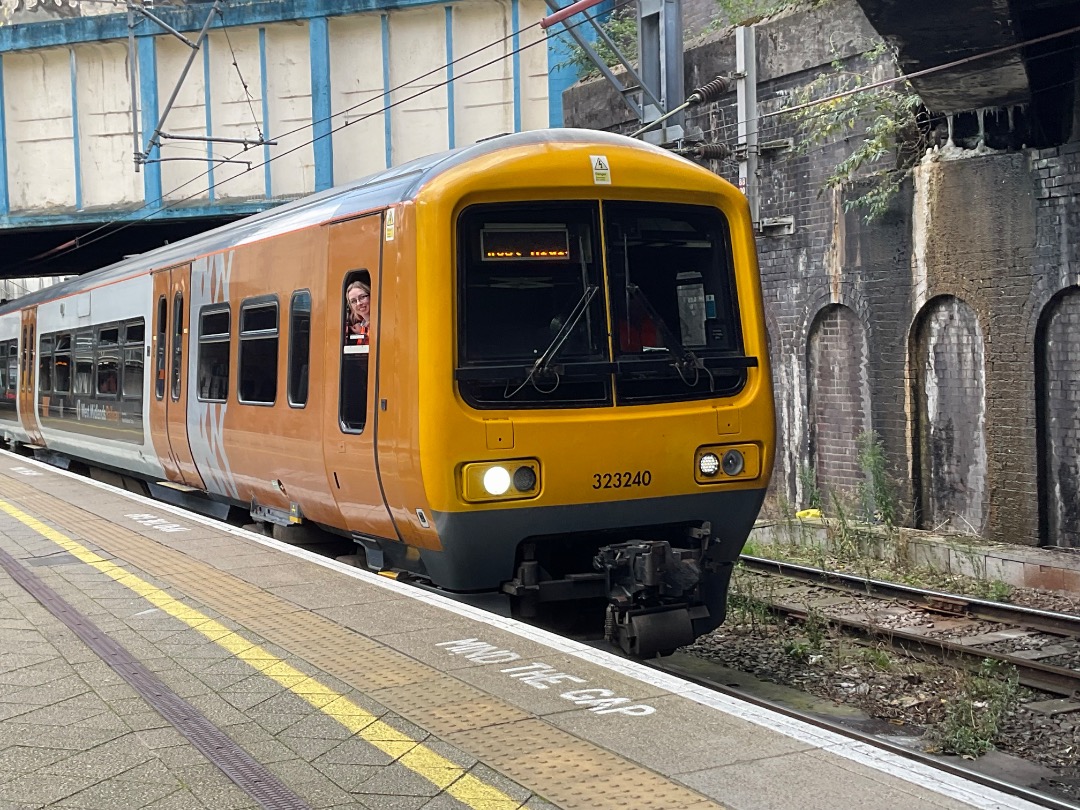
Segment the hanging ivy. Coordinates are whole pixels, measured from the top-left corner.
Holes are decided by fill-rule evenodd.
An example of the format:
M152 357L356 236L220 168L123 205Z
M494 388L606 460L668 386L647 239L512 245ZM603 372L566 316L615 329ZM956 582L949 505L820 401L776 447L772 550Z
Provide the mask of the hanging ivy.
M919 97L905 80L858 91L874 82L867 73L851 70L851 59L833 61L830 69L791 93L787 106L791 110L787 117L795 124L797 149L804 153L814 147L843 140L850 148L849 153L831 172L824 185L828 188L865 189L862 193L845 200L845 210L862 210L867 221L872 221L885 213L906 175L926 150L927 141L921 124L926 114ZM895 55L882 43L860 56L869 66Z

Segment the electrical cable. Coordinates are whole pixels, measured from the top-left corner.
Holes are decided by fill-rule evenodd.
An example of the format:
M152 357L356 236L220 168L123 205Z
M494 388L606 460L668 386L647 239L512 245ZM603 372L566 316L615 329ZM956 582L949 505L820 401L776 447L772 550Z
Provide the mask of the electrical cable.
M1080 32L1080 25L1069 29L989 51L984 53L972 55L959 60L908 74L904 74L867 85L862 85L825 97L791 107L784 107L746 119L747 123L752 122L760 123L762 120L821 105L850 96L928 75L949 70L967 63L1063 36ZM1030 56L1026 61L1030 63L1039 59L1071 52L1078 50L1076 46L1069 46L1056 50ZM728 132L737 128L739 121L722 125L718 130ZM977 72L988 73L994 68L988 68Z
M788 151L788 153L771 159L768 165L772 167L780 166L797 159L824 151L835 146L835 141L821 144L815 147ZM1071 77L1063 81L1050 85L1045 85L1033 90L1031 94L1036 95L1077 83L1079 77ZM1028 61L1033 62L1039 59L1077 52L1080 48L1076 46L1069 46L1030 57ZM954 114L936 113L927 113L927 125L931 125L944 120ZM830 111L823 111L818 113L807 115L803 120L812 123L812 119L828 116ZM713 132L721 132L732 129L734 125L730 123L726 123L716 128ZM791 108L782 108L767 114L771 118L791 110ZM738 162L734 160L725 160L725 164L734 170L738 168Z
M757 116L754 120L760 120L824 103L912 78L949 70L957 66L1080 31L1079 26L970 56L938 66L853 89L791 108L786 108ZM191 195L153 209L145 216L131 220L131 214L105 223L85 234L24 262L20 270L37 261L47 262L110 236L206 193L210 189L201 189ZM391 103L378 110L341 125L223 180L216 187L329 136L347 127L388 111L397 106L445 86L452 82L511 57L546 40L541 39L522 46L477 67L420 91L415 94ZM435 73L443 71L463 60L538 26L538 22L512 33L498 40L369 99L333 114L327 118L307 123L278 137L283 137L328 121L391 94ZM150 203L144 204L143 209L163 201L165 197L208 175L211 170L206 170ZM118 223L122 223L110 232L92 239L87 238ZM586 19L570 25L562 23L567 30L590 21ZM611 10L616 11L634 0L624 0ZM246 147L229 159L234 159L252 147Z
M219 9L218 14L221 21L221 27L226 39L232 59L232 64L235 68L246 97L248 107L260 142L265 141L261 127L259 123L253 107L253 99L248 86L243 76L239 65L237 61L236 54L229 35L229 27L225 22L223 9ZM208 148L211 153L213 148L212 143L209 143Z
M178 200L151 208L190 184L208 176L211 170L207 169L133 212L102 224L87 233L24 261L18 269L22 271L37 262L48 262L120 232L128 227L145 221L164 211L207 193L210 189L206 188ZM499 62L511 58L516 54L548 40L538 39L451 78L354 120L348 121L324 134L317 136L222 180L215 188L233 179L265 166L273 161L286 156L342 129L388 111L393 108ZM539 21L485 45L446 64L411 79L378 95L321 119L308 123L275 137L282 138L327 122L363 106L387 97L433 74L445 71L456 64L539 26ZM612 12L630 4L635 0L624 0L613 7ZM588 19L569 25L563 23L564 28L572 28L587 23ZM226 160L234 160L251 147L246 147ZM137 218L131 218L144 209L151 209L148 214ZM107 233L91 238L114 225L118 226Z

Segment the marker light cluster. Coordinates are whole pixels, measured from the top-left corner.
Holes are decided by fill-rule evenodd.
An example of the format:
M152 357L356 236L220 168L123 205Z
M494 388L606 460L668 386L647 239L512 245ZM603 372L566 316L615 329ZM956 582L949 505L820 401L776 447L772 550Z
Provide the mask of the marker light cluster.
M695 478L699 484L720 483L732 479L756 478L759 474L761 453L757 445L747 444L748 445L700 447L695 454Z
M463 500L470 502L502 501L535 498L540 494L540 462L534 459L520 459L495 462L466 463L462 468L460 480Z

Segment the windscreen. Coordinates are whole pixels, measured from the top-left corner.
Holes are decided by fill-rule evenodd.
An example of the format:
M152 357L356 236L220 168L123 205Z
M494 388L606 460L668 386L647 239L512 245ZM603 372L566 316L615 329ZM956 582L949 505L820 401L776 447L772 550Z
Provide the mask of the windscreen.
M595 404L610 399L610 383L603 375L566 365L605 360L608 351L596 203L543 203L479 206L468 209L459 220L459 292L460 310L459 379L464 396L475 403L548 405Z
M614 324L613 348L620 370L617 380L617 398L625 401L678 398L696 394L725 394L743 383L745 372L738 368L724 368L723 357L741 354L741 336L736 304L732 255L726 222L720 211L707 207L616 202L604 205L604 221ZM650 362L661 356L684 360L680 364Z
M467 208L458 221L458 360L455 375L464 399L476 407L574 407L684 400L729 395L745 384L746 370L757 359L743 357L730 235L722 211L711 207L660 203L607 201L562 201L480 205Z

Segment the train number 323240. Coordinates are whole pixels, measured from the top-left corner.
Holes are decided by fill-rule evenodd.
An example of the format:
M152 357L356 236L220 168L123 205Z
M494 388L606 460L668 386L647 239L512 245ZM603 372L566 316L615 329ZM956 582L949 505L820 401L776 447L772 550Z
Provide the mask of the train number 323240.
M603 489L641 487L648 487L653 479L650 470L639 470L634 472L609 472L593 474L593 489Z

